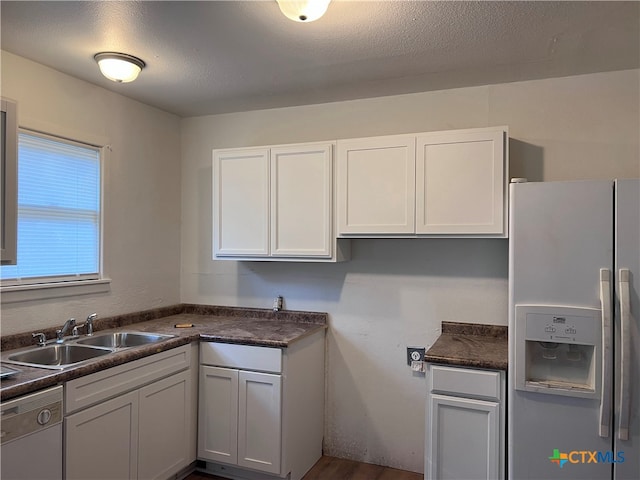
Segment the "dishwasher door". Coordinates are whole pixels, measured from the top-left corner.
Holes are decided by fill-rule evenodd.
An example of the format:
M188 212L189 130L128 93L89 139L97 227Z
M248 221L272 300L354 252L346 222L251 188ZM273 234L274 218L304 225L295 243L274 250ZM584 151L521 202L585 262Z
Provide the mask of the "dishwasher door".
M62 480L62 465L63 450L62 423L63 413L62 406L63 386L58 386L2 403L0 421L1 435L0 458L0 479L5 480Z

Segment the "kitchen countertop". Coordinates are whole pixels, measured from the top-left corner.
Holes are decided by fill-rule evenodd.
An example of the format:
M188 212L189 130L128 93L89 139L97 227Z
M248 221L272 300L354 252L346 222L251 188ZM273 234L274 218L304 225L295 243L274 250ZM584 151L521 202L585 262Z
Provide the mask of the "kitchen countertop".
M21 370L17 375L1 380L0 400L4 401L17 396L26 394L102 370L196 341L210 341L280 348L284 348L301 339L326 328L327 314L314 312L281 311L276 313L271 310L192 305L187 304L96 320L94 334L96 335L109 331L132 331L176 335L158 343L124 349L65 370L54 370L7 364L11 368ZM31 333L2 337L2 358L8 355L10 350L27 346L34 347ZM189 328L174 328L175 324L194 324ZM54 330L45 332L50 339Z
M507 370L508 364L508 327L504 326L450 322L442 322L442 333L425 355L425 362L449 365L500 370Z

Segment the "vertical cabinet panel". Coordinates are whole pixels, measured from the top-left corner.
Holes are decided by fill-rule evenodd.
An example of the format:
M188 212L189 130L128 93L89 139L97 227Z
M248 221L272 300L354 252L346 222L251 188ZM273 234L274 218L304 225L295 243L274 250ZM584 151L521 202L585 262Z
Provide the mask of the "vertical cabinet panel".
M275 147L271 149L271 254L278 256L331 256L333 192L332 149L331 144L316 145L305 145L286 147Z
M427 455L427 478L440 480L485 479L489 480L499 478L500 443L499 430L500 422L499 403L463 398L431 394L429 401L428 413L430 417L427 435L430 446Z
M256 149L254 150L222 151L214 151L213 162L214 173L213 180L214 253L218 255L265 256L269 254L269 149Z
M199 398L198 458L235 464L237 460L238 430L238 370L206 366L200 366Z
M477 132L458 132L435 133L420 135L417 139L416 185L416 234L501 234L505 232L504 216L504 204L506 184L504 161L504 133L498 130L485 130Z
M338 141L338 175L338 234L405 233L414 233L415 209L415 136L391 136Z
M239 375L238 443L238 464L245 467L249 467L276 474L280 473L281 453L281 377L278 375L241 371Z
M5 265L15 265L17 261L17 162L18 140L17 115L17 104L9 99L0 98L0 222L0 264Z
M143 479L165 479L189 464L188 452L190 428L191 388L190 371L186 371L142 388L139 392L140 405L139 420L138 478Z
M138 413L139 409L138 392L134 391L66 417L64 421L66 445L65 450L65 479L85 480L110 478L117 479L137 479L138 441Z

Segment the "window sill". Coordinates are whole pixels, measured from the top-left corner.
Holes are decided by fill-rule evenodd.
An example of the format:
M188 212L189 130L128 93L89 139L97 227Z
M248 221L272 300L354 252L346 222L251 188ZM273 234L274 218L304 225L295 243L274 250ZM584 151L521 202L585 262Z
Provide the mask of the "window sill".
M93 280L83 280L54 283L26 285L4 286L0 287L0 299L1 303L10 303L59 298L65 297L110 292L110 287L111 279L107 278Z

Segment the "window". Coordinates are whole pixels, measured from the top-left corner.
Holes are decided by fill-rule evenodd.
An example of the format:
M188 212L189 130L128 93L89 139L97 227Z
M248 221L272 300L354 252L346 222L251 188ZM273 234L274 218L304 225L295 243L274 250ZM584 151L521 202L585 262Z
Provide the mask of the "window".
M25 285L100 278L101 253L101 148L31 132L21 131L18 138L18 253L16 266L0 266L0 276L3 285Z

